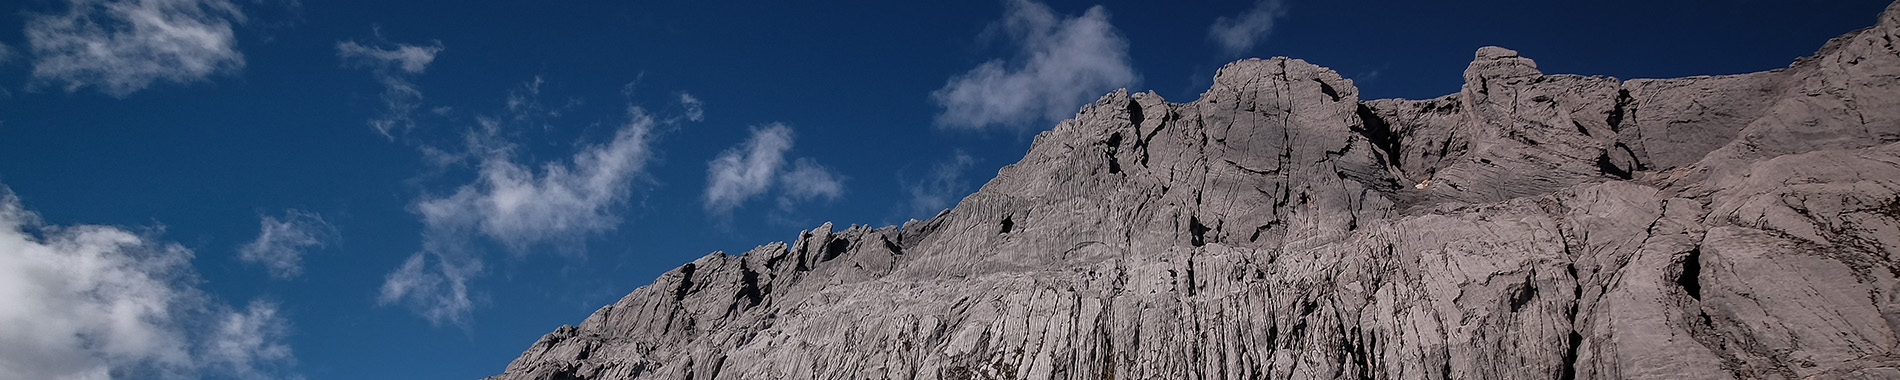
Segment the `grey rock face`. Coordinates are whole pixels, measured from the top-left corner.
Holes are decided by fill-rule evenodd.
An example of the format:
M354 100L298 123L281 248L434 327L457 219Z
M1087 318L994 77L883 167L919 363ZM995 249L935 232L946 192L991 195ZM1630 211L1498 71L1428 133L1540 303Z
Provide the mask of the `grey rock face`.
M1900 115L1900 5L1892 6L1873 27L1843 36L1786 69L1730 76L1630 80L1540 73L1533 61L1501 47L1480 48L1460 92L1431 100L1361 100L1350 79L1297 59L1246 60L1226 65L1198 100L1172 104L1151 93L1111 93L1040 136L1026 156L950 211L899 227L823 226L737 256L714 253L682 266L589 317L544 336L494 379L904 379L1391 378L1395 379L1646 378L1900 378Z

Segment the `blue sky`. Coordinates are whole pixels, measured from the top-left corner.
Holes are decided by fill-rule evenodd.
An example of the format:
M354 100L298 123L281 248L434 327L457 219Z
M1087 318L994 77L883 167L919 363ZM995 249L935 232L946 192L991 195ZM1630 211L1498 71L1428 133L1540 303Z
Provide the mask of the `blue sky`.
M1199 95L1219 65L1241 57L1292 56L1339 70L1371 98L1429 98L1456 91L1471 53L1484 44L1506 46L1536 60L1544 71L1634 78L1739 73L1783 67L1837 35L1872 24L1881 1L1603 1L1561 5L1498 1L1458 2L1285 1L1169 2L1113 0L956 2L552 1L21 0L0 4L0 184L0 344L0 379L98 375L116 378L474 379L496 373L544 332L579 320L665 271L712 251L741 252L824 223L886 225L932 216L1020 157L1035 134L1107 91L1125 87L1184 103Z

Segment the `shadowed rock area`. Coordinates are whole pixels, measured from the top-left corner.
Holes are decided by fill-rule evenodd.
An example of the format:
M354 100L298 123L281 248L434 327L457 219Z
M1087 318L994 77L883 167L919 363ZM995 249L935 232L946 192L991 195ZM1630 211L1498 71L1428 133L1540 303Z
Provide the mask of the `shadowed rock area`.
M1208 378L1501 379L1900 378L1900 69L1900 3L1880 15L1877 25L1836 38L1788 68L1740 75L1635 80L1541 73L1534 61L1497 46L1478 49L1458 93L1428 100L1360 100L1355 85L1329 69L1288 58L1236 61L1219 70L1210 89L1189 103L1170 103L1151 93L1110 93L1038 137L1027 155L949 211L899 227L821 227L735 256L717 252L680 267L573 325L548 333L493 379L1095 379Z

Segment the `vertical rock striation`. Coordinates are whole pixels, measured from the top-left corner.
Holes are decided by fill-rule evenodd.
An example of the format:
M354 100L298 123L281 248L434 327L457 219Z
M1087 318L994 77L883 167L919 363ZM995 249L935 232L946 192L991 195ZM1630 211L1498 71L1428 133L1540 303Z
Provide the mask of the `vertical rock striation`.
M1172 104L1151 93L1112 92L1038 137L1025 157L949 211L899 227L821 227L736 256L716 252L678 268L573 326L563 326L536 342L495 379L1133 379L1160 378L1568 379L1579 378L1900 378L1900 99L1900 5L1895 5L1872 27L1831 40L1816 54L1784 69L1739 75L1622 81L1609 77L1543 74L1532 60L1497 46L1479 49L1459 93L1431 100L1361 100L1351 80L1298 59L1246 60L1228 64L1198 100Z

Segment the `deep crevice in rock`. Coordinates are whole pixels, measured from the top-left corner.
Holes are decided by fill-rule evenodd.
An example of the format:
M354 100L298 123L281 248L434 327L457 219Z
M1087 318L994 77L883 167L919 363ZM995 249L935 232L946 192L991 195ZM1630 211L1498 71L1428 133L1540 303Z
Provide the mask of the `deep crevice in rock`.
M588 380L589 378L578 373L580 367L576 366L574 367L566 368L563 370L552 373L548 375L548 380Z
M852 244L851 240L844 238L835 238L826 244L821 261L829 261L835 258L841 254L847 252Z
M1583 338L1579 330L1577 318L1582 301L1583 291L1583 281L1578 275L1575 263L1573 262L1566 266L1566 271L1573 281L1573 297L1567 310L1566 317L1571 326L1568 336L1568 347L1564 357L1564 366L1560 375L1561 380L1575 380L1577 371L1576 367L1580 348ZM1566 252L1571 250L1566 246Z
M692 263L687 263L680 268L681 278L679 285L675 290L675 301L682 301L691 290L693 283L692 277L696 270L696 265Z
M1613 144L1613 147L1621 150L1630 159L1633 171L1638 171L1649 170L1646 164L1643 163L1641 159L1637 157L1631 148L1626 144L1620 141Z
M1701 288L1699 280L1700 265L1699 261L1701 256L1700 247L1698 247L1689 251L1681 264L1681 273L1675 281L1693 300L1701 301Z
M1576 380L1579 351L1583 338L1581 334L1573 329L1567 336L1568 342L1568 346L1564 358L1564 366L1560 375L1560 379L1565 380Z
M1629 107L1634 101L1627 89L1619 89L1614 107L1612 109L1606 117L1606 121L1612 132L1620 132Z
M1279 328L1277 323L1276 323L1269 326L1264 339L1270 348L1275 348L1279 347L1278 343Z
M885 239L881 239L887 250L889 250L893 255L900 256L904 254L904 249L901 245L886 238Z
M1185 267L1187 278L1187 293L1189 297L1196 295L1197 280L1195 270L1194 260L1192 255L1190 255L1187 260L1187 264Z
M1145 119L1144 111L1138 101L1130 98L1127 103L1126 109L1129 113L1131 122L1137 126L1143 123Z
M1336 102L1342 99L1337 90L1321 79L1316 78L1313 80L1320 85L1321 92L1331 98L1331 100Z
M1391 128L1390 124L1365 104L1359 104L1355 112L1361 120L1362 126L1357 126L1350 128L1355 132L1366 138L1372 145L1385 153L1383 157L1387 164L1395 168L1400 167L1401 150L1400 139Z
M758 273L742 266L741 286L737 294L738 297L747 301L746 308L754 307L760 304L763 299L763 292L760 286Z
M1199 221L1198 217L1191 217L1190 218L1189 230L1190 234L1190 244L1195 247L1200 247L1205 245L1204 234L1210 230L1210 229Z
M1274 220L1256 227L1254 231L1247 241L1254 242L1258 240L1262 233L1282 223L1280 220Z
M1509 310L1514 313L1519 312L1522 308L1525 305L1535 297L1537 290L1535 284L1535 274L1534 272L1527 278L1525 284L1517 290L1509 300Z
M1631 180L1633 177L1631 172L1615 165L1609 156L1608 151L1601 152L1596 160L1596 165L1601 173L1607 175L1623 180Z

